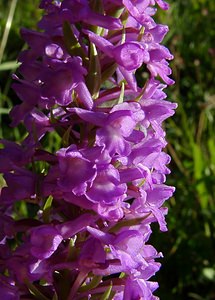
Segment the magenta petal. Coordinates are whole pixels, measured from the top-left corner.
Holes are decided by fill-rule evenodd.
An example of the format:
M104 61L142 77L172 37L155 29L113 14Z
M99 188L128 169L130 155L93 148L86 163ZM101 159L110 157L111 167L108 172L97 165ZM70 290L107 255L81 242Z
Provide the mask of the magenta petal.
M95 203L97 202L104 203L107 205L114 205L118 200L119 199L123 199L127 188L125 184L121 184L120 181L119 174L118 172L113 166L109 165L106 169L98 173L96 178L93 183L92 187L86 192L86 197L91 201Z
M56 225L56 228L60 233L63 237L65 239L71 238L72 237L83 230L94 221L95 218L90 214L84 214L71 221L66 222L59 225Z
M162 0L155 0L160 7L165 10L168 10L169 8L169 4L166 2Z
M113 51L114 56L119 65L120 65L124 68L129 71L133 71L140 67L144 61L146 63L148 62L150 58L148 53L140 44L132 42L128 42L114 48Z
M130 88L134 90L136 93L137 89L137 84L136 79L134 74L135 73L131 71L127 71L124 67L120 66L118 67L120 72L121 72L128 84Z
M43 225L45 226L40 226L35 228L31 230L30 234L31 234L30 240L31 244L31 251L32 255L40 259L44 259L50 257L57 249L63 238L59 233L54 227L47 225Z
M72 191L78 195L83 195L87 188L87 183L91 184L94 179L96 175L96 169L95 164L91 162L82 156L82 154L73 147L67 147L69 148L64 148L58 151L59 165L61 175L59 179L59 186L66 192Z
M98 49L105 53L106 54L111 57L113 56L112 53L113 45L106 39L94 33L87 30L88 31L85 31L88 35L90 39L90 41L94 43Z
M91 238L86 241L81 250L81 252L79 258L79 265L80 263L81 267L88 268L91 270L105 264L106 258L106 254L104 248L104 247L101 242L97 239L93 238Z
M175 190L175 188L170 186L164 185L156 185L152 190L148 190L147 193L147 200L151 205L155 205L159 207L163 204L165 200L169 199L173 194Z

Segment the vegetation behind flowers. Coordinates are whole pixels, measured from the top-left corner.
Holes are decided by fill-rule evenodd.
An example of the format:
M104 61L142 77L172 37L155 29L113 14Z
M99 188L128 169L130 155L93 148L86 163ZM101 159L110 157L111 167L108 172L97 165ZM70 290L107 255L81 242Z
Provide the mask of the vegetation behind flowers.
M162 259L162 267L156 278L160 285L158 293L161 298L166 300L171 299L215 299L213 283L215 279L215 263L214 259L215 239L215 193L214 189L215 173L214 111L215 99L215 84L214 80L215 58L215 30L213 25L215 21L215 6L214 1L206 0L197 0L189 1L180 0L171 2L171 9L168 14L159 15L160 23L168 24L171 30L166 39L166 43L175 57L174 63L172 65L176 82L176 86L169 93L169 99L179 103L179 107L174 118L166 123L166 127L169 145L167 150L172 156L171 168L172 172L169 184L177 187L175 195L169 202L170 212L168 217L169 233L153 236L152 244L164 253L164 259ZM23 139L24 131L21 124L17 130L9 128L8 110L18 101L10 88L11 81L10 77L16 66L14 61L24 45L19 38L19 26L32 28L39 17L40 12L35 10L36 1L18 1L4 52L0 67L1 101L1 135L5 138L16 140ZM0 22L0 35L3 36L9 10L14 1L8 2L6 6L0 3L1 18ZM27 216L34 215L33 209L22 205L17 207L17 214ZM58 143L55 136L51 136L47 144L54 144ZM144 72L139 76L144 76Z
M215 127L215 79L214 75L215 67L215 30L214 26L215 18L215 2L207 0L196 0L190 1L176 0L171 2L171 10L168 12L169 16L162 15L161 20L166 22L172 30L166 42L175 58L173 65L173 72L176 83L174 90L169 89L169 97L179 104L177 113L167 125L167 132L169 145L167 150L172 156L171 168L173 172L169 182L177 187L176 192L169 203L170 211L168 218L169 226L169 235L164 235L157 237L157 241L166 255L164 259L164 264L158 275L158 280L161 284L160 293L162 299L178 299L205 299L210 300L215 299L214 281L215 277L215 260L214 256L215 244Z

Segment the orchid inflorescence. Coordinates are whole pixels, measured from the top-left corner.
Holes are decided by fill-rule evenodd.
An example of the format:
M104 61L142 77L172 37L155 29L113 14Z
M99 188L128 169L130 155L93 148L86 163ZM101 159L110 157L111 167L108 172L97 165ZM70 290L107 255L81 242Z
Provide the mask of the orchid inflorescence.
M19 75L14 75L13 88L22 102L11 110L12 126L16 126L22 121L28 133L20 144L2 139L0 172L4 175L5 185L2 189L0 197L1 208L0 212L1 232L0 254L1 260L0 291L1 299L49 299L58 300L86 299L145 300L158 299L153 293L159 285L149 279L161 268L156 259L162 257L149 242L152 222L158 222L162 232L167 230L165 219L168 210L162 204L173 195L174 187L165 185L166 175L171 172L166 166L170 161L169 155L162 150L166 147L165 133L161 123L173 114L177 104L166 101L165 87L174 83L169 77L171 70L168 63L173 57L167 48L160 44L168 31L168 26L156 24L152 17L156 12L156 4L166 11L168 4L162 0L64 0L60 1L42 0L40 6L45 12L38 25L39 31L22 29L21 33L29 48L21 52L19 59ZM17 213L17 208L24 204L28 213L24 216ZM56 137L56 143L49 144L50 137Z

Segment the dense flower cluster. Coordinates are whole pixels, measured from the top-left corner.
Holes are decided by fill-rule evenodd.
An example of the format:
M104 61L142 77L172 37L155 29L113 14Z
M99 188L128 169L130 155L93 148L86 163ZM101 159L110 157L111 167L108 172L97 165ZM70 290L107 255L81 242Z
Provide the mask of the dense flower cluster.
M167 48L160 44L168 30L167 26L156 24L152 17L156 12L156 5L168 10L168 4L162 0L61 0L42 0L40 6L46 12L39 24L40 32L22 29L22 36L30 47L20 54L19 76L15 75L13 87L22 102L11 110L12 125L16 126L23 121L28 133L20 144L2 139L0 172L4 174L5 184L1 191L0 200L1 205L0 216L1 227L0 260L1 275L0 280L0 299L36 299L57 299L61 300L84 299L142 299L147 300L158 299L152 295L158 284L149 280L161 267L155 259L162 256L148 242L151 232L151 222L158 222L162 231L167 230L165 217L167 210L162 204L174 193L174 187L165 185L165 177L170 171L166 166L171 159L163 150L166 144L162 122L174 114L175 104L165 100L164 88L174 82L168 77L171 73L168 63L172 56ZM136 71L142 66L147 77L137 80ZM55 143L49 146L48 142L55 137ZM29 212L20 214L22 207Z

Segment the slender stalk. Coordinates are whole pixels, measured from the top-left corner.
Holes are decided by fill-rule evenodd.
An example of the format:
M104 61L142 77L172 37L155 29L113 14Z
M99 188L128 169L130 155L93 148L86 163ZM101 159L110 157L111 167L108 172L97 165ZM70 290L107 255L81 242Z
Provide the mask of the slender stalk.
M12 0L11 3L9 12L5 28L2 40L0 47L0 63L1 63L3 56L4 52L7 42L10 30L12 23L13 18L14 16L15 10L17 3L18 0Z

